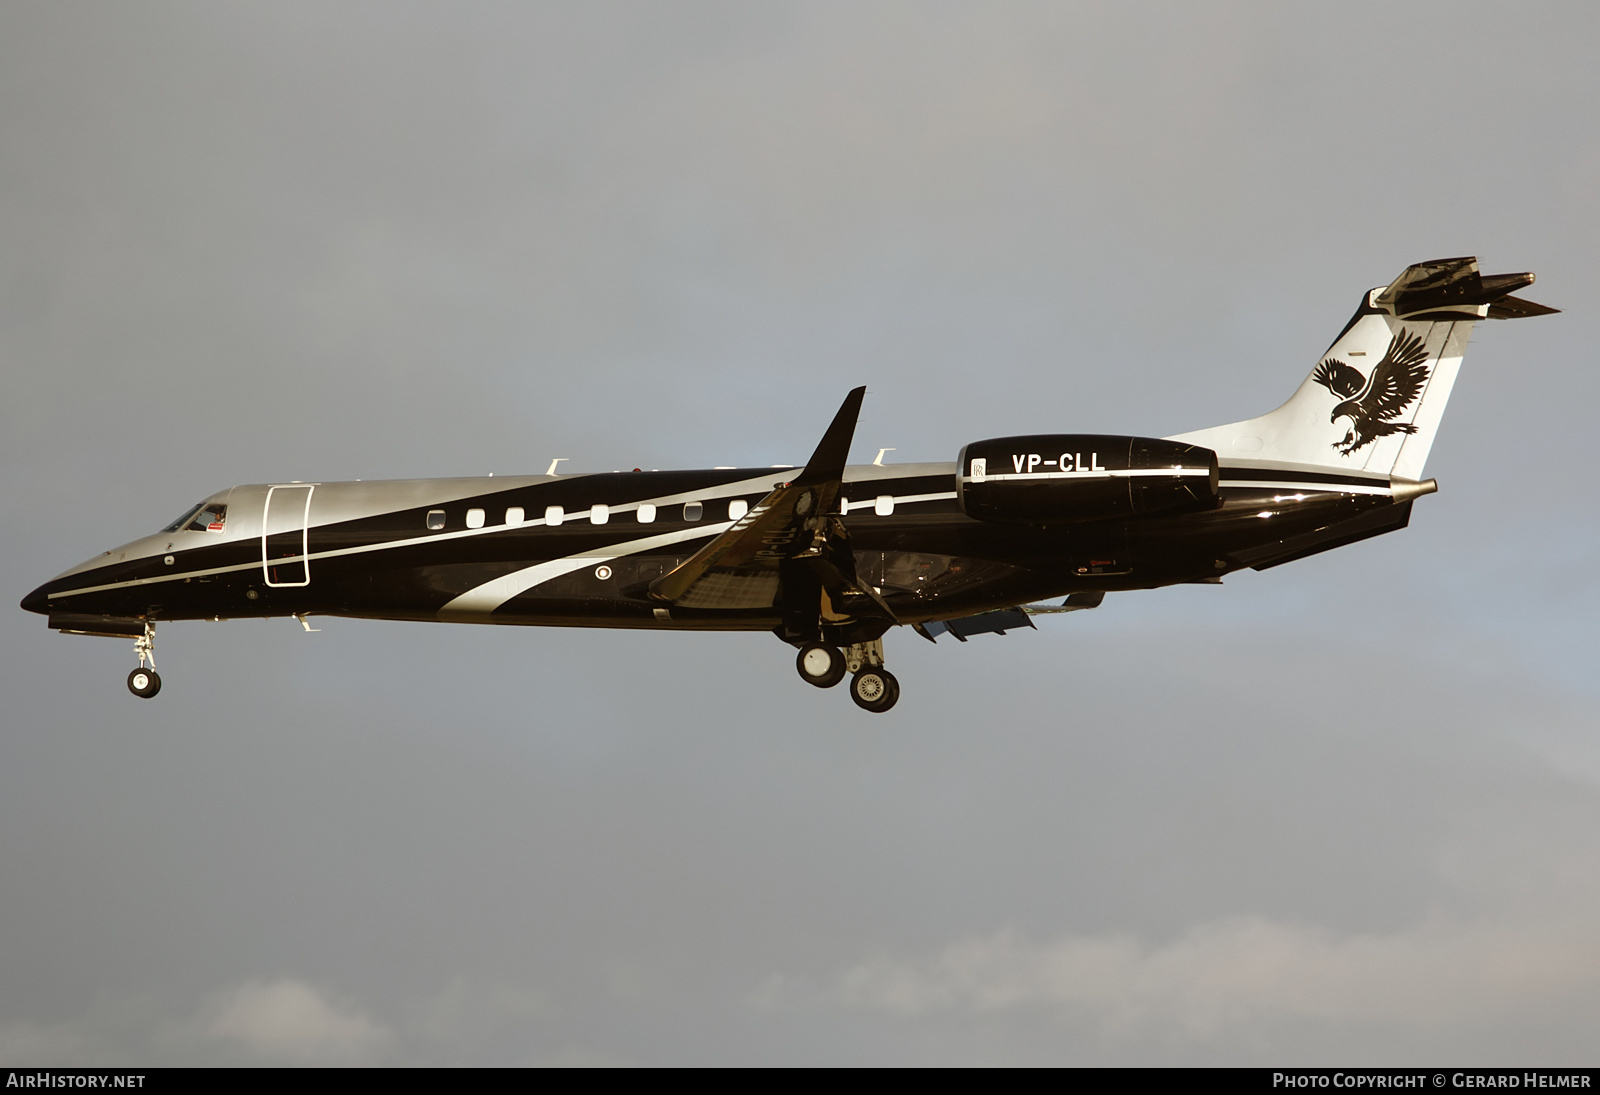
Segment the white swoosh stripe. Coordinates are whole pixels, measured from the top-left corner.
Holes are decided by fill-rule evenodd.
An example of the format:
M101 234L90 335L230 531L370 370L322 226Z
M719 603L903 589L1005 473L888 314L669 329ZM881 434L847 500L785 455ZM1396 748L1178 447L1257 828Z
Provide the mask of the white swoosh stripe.
M737 522L724 522L610 545L586 553L545 561L502 576L459 595L441 608L438 615L441 620L481 617L492 612L511 599L545 582L591 565L596 565L625 555L643 552L709 535L719 535ZM896 504L955 499L955 492L936 493L895 497ZM747 525L760 513L758 508L740 520ZM876 504L872 500L850 504L853 509Z
M721 522L608 545L580 554L545 561L499 577L476 587L454 598L438 611L440 620L476 619L488 614L513 598L543 583L577 570L621 557L695 539L718 535L732 527L733 522Z

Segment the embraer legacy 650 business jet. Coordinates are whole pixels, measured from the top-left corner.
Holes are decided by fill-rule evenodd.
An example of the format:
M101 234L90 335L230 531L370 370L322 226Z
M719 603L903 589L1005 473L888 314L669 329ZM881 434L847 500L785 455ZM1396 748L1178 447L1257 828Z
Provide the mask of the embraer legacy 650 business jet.
M825 689L849 676L853 702L878 713L895 705L900 685L884 666L883 635L903 623L930 641L1030 626L1030 614L1095 608L1107 592L1218 580L1238 568L1264 569L1407 526L1413 501L1437 488L1420 476L1475 321L1543 315L1556 311L1509 295L1534 281L1533 273L1484 276L1469 256L1411 265L1389 286L1372 290L1288 403L1261 417L1163 439L1085 434L1031 435L972 442L947 464L846 465L865 388L850 392L805 467L577 474L505 477L246 485L219 492L156 533L94 557L38 588L21 603L64 633L133 637L140 664L127 681L135 696L156 695L153 642L156 621L323 614L399 620L658 629L770 631L797 649L800 678Z

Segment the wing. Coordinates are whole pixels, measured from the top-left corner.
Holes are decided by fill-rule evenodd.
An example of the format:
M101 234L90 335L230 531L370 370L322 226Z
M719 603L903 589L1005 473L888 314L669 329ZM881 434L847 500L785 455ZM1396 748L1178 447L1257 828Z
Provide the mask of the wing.
M895 618L876 591L857 580L844 529L834 510L865 387L850 392L804 470L795 480L776 484L774 490L735 524L670 573L650 584L649 595L658 601L695 609L754 609L775 607L779 602L785 565L806 564L819 575L822 587L838 598L867 603L867 613Z
M1336 395L1345 398L1355 395L1365 385L1365 379L1359 371L1336 358L1328 358L1319 364L1313 375L1313 379L1327 388Z
M1429 374L1422 337L1401 331L1394 336L1385 355L1375 367L1368 383L1368 389L1359 399L1360 406L1370 418L1388 420L1398 418L1420 394Z

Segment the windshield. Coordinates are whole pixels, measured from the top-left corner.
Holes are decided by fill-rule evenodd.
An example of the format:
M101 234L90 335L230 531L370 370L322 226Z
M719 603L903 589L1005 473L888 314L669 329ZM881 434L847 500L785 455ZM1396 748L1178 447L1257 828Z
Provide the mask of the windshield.
M203 503L188 510L179 518L162 529L163 532L186 531L224 531L227 505L218 503Z

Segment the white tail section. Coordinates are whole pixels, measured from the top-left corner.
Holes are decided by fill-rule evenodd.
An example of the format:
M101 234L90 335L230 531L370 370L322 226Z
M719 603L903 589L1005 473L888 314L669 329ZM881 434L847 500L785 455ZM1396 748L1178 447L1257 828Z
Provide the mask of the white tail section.
M1474 257L1433 261L1408 267L1391 285L1369 291L1358 311L1292 397L1278 409L1253 419L1179 435L1170 439L1214 449L1223 463L1288 465L1339 470L1385 478L1420 479L1475 321L1547 314L1556 311L1509 295L1511 291L1533 282L1533 274L1481 276Z

